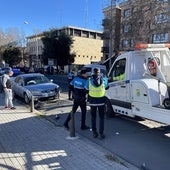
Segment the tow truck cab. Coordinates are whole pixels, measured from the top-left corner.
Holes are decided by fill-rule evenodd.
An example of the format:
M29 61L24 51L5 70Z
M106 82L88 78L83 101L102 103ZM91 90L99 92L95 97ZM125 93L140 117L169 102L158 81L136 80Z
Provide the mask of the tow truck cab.
M170 52L168 48L170 48L170 44L137 44L137 50L133 51L126 52L118 56L111 67L108 73L109 81L110 88L106 92L106 96L107 100L106 105L106 111L108 115L117 113L133 117L135 116L139 116L151 119L153 119L152 116L144 115L148 113L143 112L142 108L153 108L153 107L170 109L170 98L169 100L170 92ZM156 121L160 122L158 117ZM169 120L170 123L170 117Z

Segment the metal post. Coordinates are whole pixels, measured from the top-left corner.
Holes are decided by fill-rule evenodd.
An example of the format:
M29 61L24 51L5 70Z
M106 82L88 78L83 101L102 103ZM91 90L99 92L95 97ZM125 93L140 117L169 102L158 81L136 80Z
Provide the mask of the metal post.
M69 125L70 137L75 137L75 126L74 119L74 115L73 111L69 114L71 114L71 118L69 122Z
M34 96L32 94L30 105L31 103L30 108L30 112L34 112Z
M39 65L39 57L38 59L39 55L39 53L38 44L39 46L38 41L38 36L36 32L36 59L37 67L41 67ZM40 60L40 62L41 62L41 61Z
M75 128L74 117L74 113L72 110L71 112L70 115L71 113L71 118L69 122L68 121L70 135L70 136L66 138L68 139L74 139L72 140L77 139L79 138L75 135Z

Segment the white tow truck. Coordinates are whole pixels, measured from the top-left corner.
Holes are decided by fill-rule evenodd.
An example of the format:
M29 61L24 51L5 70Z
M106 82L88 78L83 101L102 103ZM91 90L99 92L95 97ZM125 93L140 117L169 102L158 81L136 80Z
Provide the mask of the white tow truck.
M131 51L123 53L117 57L110 69L108 73L109 80L109 84L110 88L106 92L106 113L108 116L112 116L116 114L120 114L132 117L136 116L166 124L170 126L170 54L169 47L170 49L170 44L137 44L135 51Z

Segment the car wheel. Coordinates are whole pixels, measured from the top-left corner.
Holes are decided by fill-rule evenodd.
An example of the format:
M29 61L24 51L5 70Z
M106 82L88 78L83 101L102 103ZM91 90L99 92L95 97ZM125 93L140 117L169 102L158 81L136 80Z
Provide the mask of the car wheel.
M107 117L114 117L115 116L115 112L114 112L111 104L109 99L107 98L106 97L105 108L105 113Z
M24 100L26 104L30 103L30 100L27 94L25 92L24 96Z

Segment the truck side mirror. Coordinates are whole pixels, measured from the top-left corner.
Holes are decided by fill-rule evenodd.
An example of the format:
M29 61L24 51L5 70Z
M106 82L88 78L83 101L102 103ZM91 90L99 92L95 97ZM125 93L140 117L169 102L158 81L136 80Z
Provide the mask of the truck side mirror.
M110 75L108 78L108 82L112 82L112 77Z

